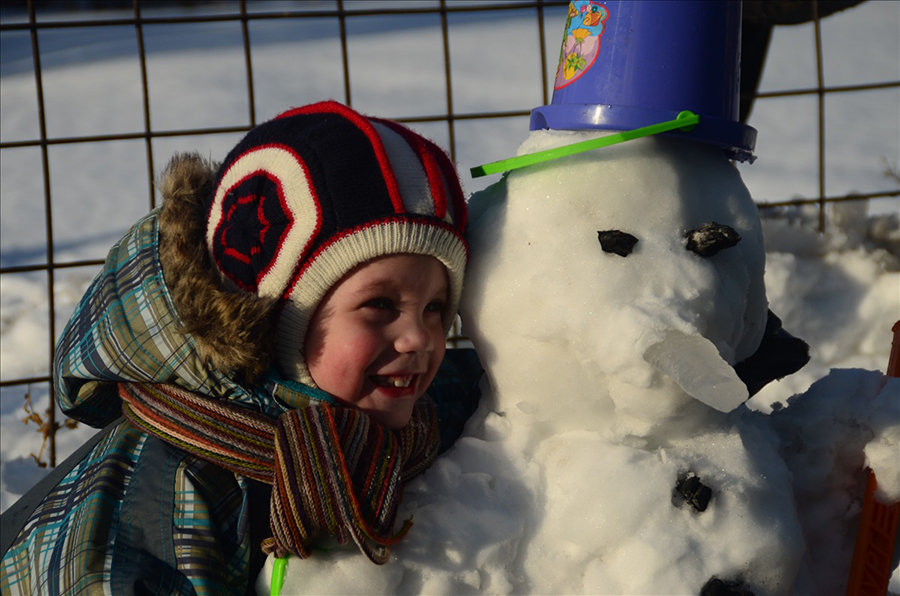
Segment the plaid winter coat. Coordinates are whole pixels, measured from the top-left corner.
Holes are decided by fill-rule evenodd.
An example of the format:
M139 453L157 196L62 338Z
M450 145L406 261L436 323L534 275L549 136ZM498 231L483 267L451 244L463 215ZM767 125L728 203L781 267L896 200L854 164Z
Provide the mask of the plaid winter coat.
M145 433L122 420L42 499L4 556L0 568L0 590L4 594L242 594L250 592L264 559L258 544L269 534L269 487L216 466ZM281 378L272 371L256 384L245 384L204 364L190 335L184 333L164 277L159 258L158 212L154 212L138 222L110 252L105 265L84 296L59 340L54 371L59 405L71 417L101 428L121 417L118 381L171 383L198 394L232 401L274 417L289 407L301 407L313 399L331 399L319 391ZM429 392L439 404L443 449L458 435L477 398L477 375L463 376L449 359ZM470 369L478 366L466 353Z

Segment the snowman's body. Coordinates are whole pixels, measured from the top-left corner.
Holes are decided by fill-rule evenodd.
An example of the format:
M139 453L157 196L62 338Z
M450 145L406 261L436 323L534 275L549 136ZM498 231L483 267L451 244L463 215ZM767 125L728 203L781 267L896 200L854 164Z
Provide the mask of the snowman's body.
M784 458L778 428L794 437L808 430L786 417L780 426L742 406L748 392L731 367L756 351L765 329L767 309L763 279L765 255L758 212L735 168L719 149L693 142L651 137L514 171L470 200L470 261L463 304L464 329L472 337L487 372L483 401L459 442L407 488L402 515L414 515L414 527L385 567L376 567L351 550L289 563L285 593L697 594L711 579L759 594L816 593L795 498L789 462L803 466L802 457ZM689 233L715 221L741 236L705 257L687 248ZM524 153L573 142L598 133L534 132L522 146ZM603 249L597 233L616 230L638 238L626 257ZM712 491L702 512L675 486L691 477Z

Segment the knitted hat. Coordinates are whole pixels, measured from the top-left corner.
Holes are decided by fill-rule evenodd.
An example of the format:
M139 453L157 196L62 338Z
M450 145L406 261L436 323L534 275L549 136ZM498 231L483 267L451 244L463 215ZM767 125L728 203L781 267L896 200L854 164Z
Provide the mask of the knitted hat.
M329 101L292 109L250 131L228 155L219 170L207 212L206 242L211 258L221 273L238 287L256 295L284 300L277 327L276 359L287 377L315 386L302 353L309 322L327 291L358 265L384 255L409 253L433 256L445 265L449 281L448 312L456 314L468 255L465 241L466 205L452 162L435 144L393 121L366 117L337 102Z

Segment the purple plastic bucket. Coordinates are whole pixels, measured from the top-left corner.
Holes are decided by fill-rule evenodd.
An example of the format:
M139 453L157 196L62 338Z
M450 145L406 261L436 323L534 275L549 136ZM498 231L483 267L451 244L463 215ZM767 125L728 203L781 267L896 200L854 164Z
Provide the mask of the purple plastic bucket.
M573 0L570 5L551 104L532 110L530 129L588 129L629 130L673 119L684 109L700 115L700 123L690 132L675 131L664 134L720 145L734 159L752 161L757 130L739 122L741 2L728 0Z

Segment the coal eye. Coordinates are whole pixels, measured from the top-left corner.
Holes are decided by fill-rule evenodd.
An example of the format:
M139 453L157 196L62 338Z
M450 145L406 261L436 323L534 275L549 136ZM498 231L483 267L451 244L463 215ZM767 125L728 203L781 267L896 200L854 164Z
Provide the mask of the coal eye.
M635 236L618 230L607 230L605 231L598 231L598 239L604 252L613 253L623 257L629 256L638 240Z
M684 234L687 239L686 249L703 257L710 257L716 254L721 250L735 246L741 239L737 231L729 226L715 222L709 222L701 225L698 229L690 230Z

